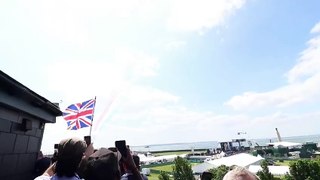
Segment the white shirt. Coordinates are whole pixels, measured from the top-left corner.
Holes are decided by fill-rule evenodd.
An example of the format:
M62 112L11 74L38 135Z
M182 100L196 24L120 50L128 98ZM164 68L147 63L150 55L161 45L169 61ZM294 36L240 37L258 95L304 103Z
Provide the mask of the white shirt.
M80 180L79 176L76 174L76 175L72 177L68 177L62 176L64 177L59 177L55 175L52 176L44 175L39 176L33 180Z

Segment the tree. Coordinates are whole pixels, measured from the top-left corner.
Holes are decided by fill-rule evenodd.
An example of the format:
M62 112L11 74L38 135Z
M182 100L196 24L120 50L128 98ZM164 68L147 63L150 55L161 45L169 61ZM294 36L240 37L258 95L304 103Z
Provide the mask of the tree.
M211 179L216 180L222 180L225 175L229 170L229 167L225 166L226 165L222 165L216 168L210 169L209 172L211 172L213 176L213 178Z
M285 176L282 177L281 180L294 180L294 179L290 174L286 173Z
M169 173L164 172L166 171L161 171L158 177L159 180L170 180L170 178L168 174Z
M320 161L318 160L299 160L292 163L290 163L290 173L292 178L298 180L304 180L306 179L311 180L319 180L320 178Z
M175 180L195 180L191 167L191 166L188 161L180 157L177 157L174 161L173 172L173 176Z
M261 180L274 180L274 176L270 173L268 168L268 164L267 160L263 160L261 163L262 171L258 171L257 174Z

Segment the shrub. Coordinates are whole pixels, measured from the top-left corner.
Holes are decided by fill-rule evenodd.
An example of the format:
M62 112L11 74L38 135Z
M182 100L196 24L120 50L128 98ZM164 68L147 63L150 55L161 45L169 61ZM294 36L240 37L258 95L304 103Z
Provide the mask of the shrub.
M169 173L164 172L166 171L161 171L158 177L159 179L160 180L170 180L170 178L168 174Z
M173 175L175 180L195 180L191 167L191 166L188 161L180 157L177 157L174 161L173 171Z

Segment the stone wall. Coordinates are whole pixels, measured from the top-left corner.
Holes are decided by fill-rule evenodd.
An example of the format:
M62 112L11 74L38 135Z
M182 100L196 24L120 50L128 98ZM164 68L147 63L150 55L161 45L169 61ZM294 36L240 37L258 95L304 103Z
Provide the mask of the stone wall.
M20 111L11 109L4 106L0 106L0 180L27 180L32 179L32 173L37 156L40 149L44 128L44 124L41 120L37 118L27 114ZM23 122L26 118L33 123L30 130L26 130Z

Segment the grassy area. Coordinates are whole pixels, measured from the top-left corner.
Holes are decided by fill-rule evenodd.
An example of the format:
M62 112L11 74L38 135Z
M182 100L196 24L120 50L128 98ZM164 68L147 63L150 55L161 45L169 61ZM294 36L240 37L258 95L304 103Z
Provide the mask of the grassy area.
M291 161L284 161L282 162L278 161L274 164L281 166L289 166L289 162Z
M173 169L172 168L173 164L168 164L166 165L158 166L150 168L151 169L162 171L169 172L169 173L172 172Z
M154 165L149 167L147 166L149 169L150 167L151 173L148 177L149 180L158 180L158 178L160 171L164 171L170 173L171 173L173 169L172 170L172 166L175 164L171 163L170 164L166 164L162 165L164 164Z
M171 151L169 152L165 152L151 153L155 156L159 156L170 155L178 155L190 153L192 151Z
M148 177L149 180L158 180L158 178L160 171L164 171L170 173L171 173L173 169L172 170L173 163L167 163L165 164L151 165L143 166L143 168L145 167L150 169L151 170L151 174ZM200 163L190 163L192 167L193 166L198 164Z
M148 180L158 180L159 178L158 179L159 174L153 173L152 173L148 176Z
M278 160L278 161L275 162L276 165L283 166L289 166L290 161L291 162L294 162L296 160L286 160L282 161L282 162Z
M170 152L165 152L151 153L155 156L159 156L170 155L178 155L191 153L191 151L168 151ZM202 153L206 151L204 151L195 151L195 153Z

